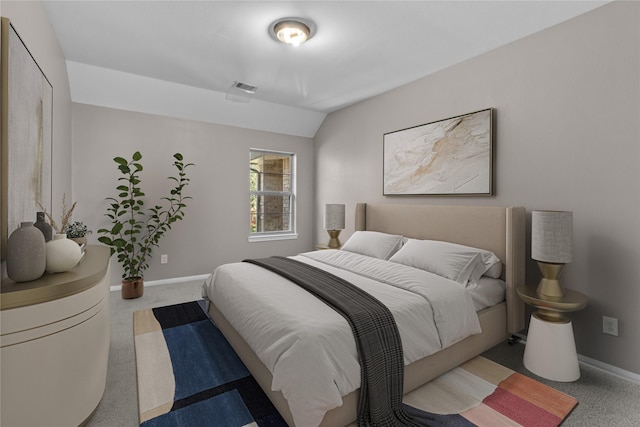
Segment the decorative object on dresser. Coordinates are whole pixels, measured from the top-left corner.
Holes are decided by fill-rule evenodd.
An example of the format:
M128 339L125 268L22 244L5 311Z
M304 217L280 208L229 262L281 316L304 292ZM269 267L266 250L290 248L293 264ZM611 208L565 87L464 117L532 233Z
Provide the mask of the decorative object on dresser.
M56 233L51 241L46 243L46 271L49 273L59 273L67 271L75 267L82 257L82 251L79 245L75 242L68 239L66 234L62 233Z
M36 201L50 207L52 199L51 173L52 167L52 141L53 89L51 84L36 61L37 57L33 56L8 18L1 17L0 78L0 148L0 183L0 254L3 260L6 255L7 239L11 232L19 227L22 222L32 218L37 209Z
M118 198L108 197L110 204L105 215L111 219L112 227L99 229L97 233L104 234L97 240L110 247L111 255L116 253L118 261L123 268L121 296L125 299L137 298L143 296L143 273L148 267L148 260L151 256L153 247L158 245L159 241L171 228L173 223L184 218L185 200L192 198L183 195L183 191L190 181L186 174L186 169L194 164L183 162L183 157L179 152L173 155L174 160L173 165L177 171L176 176L167 177L176 184L170 191L169 196L162 197L161 201L165 206L157 204L145 211L143 198L145 195L140 186L141 180L139 173L143 171L142 154L137 150L130 161L118 156L113 159L122 175L117 181Z
M56 222L50 212L39 202L38 203L39 206L48 220L51 227L56 233L64 233L68 223L72 216L74 210L78 202L73 202L71 206L67 206L66 201L66 193L64 193L62 197L62 204L61 209L62 211L60 227Z
M383 139L383 195L487 195L493 195L493 160L494 156L493 137L493 108L479 111L384 134Z
M330 237L327 247L330 249L338 249L341 247L341 243L339 239L340 232L345 228L345 204L325 204L325 220L324 225Z
M37 228L43 233L46 242L52 239L52 227L46 222L45 217L45 212L40 211L36 213L36 221L33 225Z
M20 227L12 232L8 240L6 264L7 274L10 279L16 282L26 282L38 279L44 274L46 265L46 260L45 239L41 231L34 226L32 222L22 222Z
M64 231L68 239L75 241L79 245L87 245L87 235L92 233L84 223L80 221L76 221L67 224Z
M68 240L65 231L75 208L78 202L73 202L69 208L66 203L66 194L62 195L62 211L60 227L52 216L41 203L37 202L44 214L50 223L50 227L55 231L53 238L46 243L46 271L49 273L59 273L67 271L75 267L82 257L82 251L75 242Z
M543 276L537 286L519 286L517 290L519 297L526 303L538 309L531 315L523 363L526 368L539 376L556 381L569 382L579 379L580 373L571 320L566 317L565 313L580 310L588 304L588 298L579 292L563 288L559 280L559 276L564 264L572 261L572 212L560 211L532 211L531 257L537 261Z

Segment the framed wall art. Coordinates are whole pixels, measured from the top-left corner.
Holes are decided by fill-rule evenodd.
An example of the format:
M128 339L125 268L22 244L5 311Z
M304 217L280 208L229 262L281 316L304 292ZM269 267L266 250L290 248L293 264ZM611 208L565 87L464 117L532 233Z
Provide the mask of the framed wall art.
M7 18L1 18L0 95L0 118L1 122L0 143L1 180L0 225L2 259L5 255L8 236L24 221L35 221L40 202L50 213L51 209L52 153L53 87Z
M449 196L493 196L493 162L494 152L493 129L493 108L479 111L384 134L383 139L383 195L388 196L428 195Z

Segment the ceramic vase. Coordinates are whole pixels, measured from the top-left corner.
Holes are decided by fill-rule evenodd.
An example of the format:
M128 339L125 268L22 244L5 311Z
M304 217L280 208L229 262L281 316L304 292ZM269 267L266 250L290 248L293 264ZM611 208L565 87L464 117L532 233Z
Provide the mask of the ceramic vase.
M79 245L71 240L67 239L66 234L55 234L52 240L46 243L46 271L50 273L57 273L67 271L75 267L83 256Z
M20 227L11 234L7 242L7 253L6 260L7 276L12 280L16 282L25 282L35 280L39 278L44 274L46 265L46 260L45 239L43 233L33 225L33 222L22 222Z
M45 220L45 212L37 212L37 219L34 225L37 228L43 233L46 242L52 240L52 228Z

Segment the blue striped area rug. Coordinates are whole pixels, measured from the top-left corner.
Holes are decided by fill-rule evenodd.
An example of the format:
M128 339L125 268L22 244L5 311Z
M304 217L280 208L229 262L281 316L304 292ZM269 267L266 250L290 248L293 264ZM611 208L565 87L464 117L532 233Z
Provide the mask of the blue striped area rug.
M134 340L136 357L140 426L170 426L219 426L230 427L253 426L287 426L284 421L218 329L213 324L204 312L202 300L187 303L138 311L134 313Z

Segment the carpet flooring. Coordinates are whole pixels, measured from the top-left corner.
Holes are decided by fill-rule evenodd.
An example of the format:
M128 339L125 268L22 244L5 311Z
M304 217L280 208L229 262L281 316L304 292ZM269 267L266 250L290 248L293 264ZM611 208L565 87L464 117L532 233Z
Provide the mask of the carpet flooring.
M141 426L201 426L240 427L248 425L267 426L285 426L284 422L223 336L206 315L201 301L195 301L134 312L134 338L137 364L138 394ZM483 427L504 426L547 427L558 426L577 404L576 399L482 357L477 357L405 396L404 402L412 408L411 413L427 421L426 425L437 426Z
M111 341L106 388L102 399L93 417L89 421L86 427L135 427L139 425L135 356L132 331L133 313L139 310L196 300L201 297L203 280L198 280L146 287L143 298L131 300L123 300L118 292L112 292L110 296L111 318ZM494 347L483 354L483 356L515 371L531 377L574 397L580 402L561 426L566 427L603 426L612 427L640 427L640 412L637 407L640 400L640 383L630 381L594 367L580 364L581 376L578 381L570 383L559 383L536 377L523 366L522 359L525 346L523 344L509 345L505 342Z

